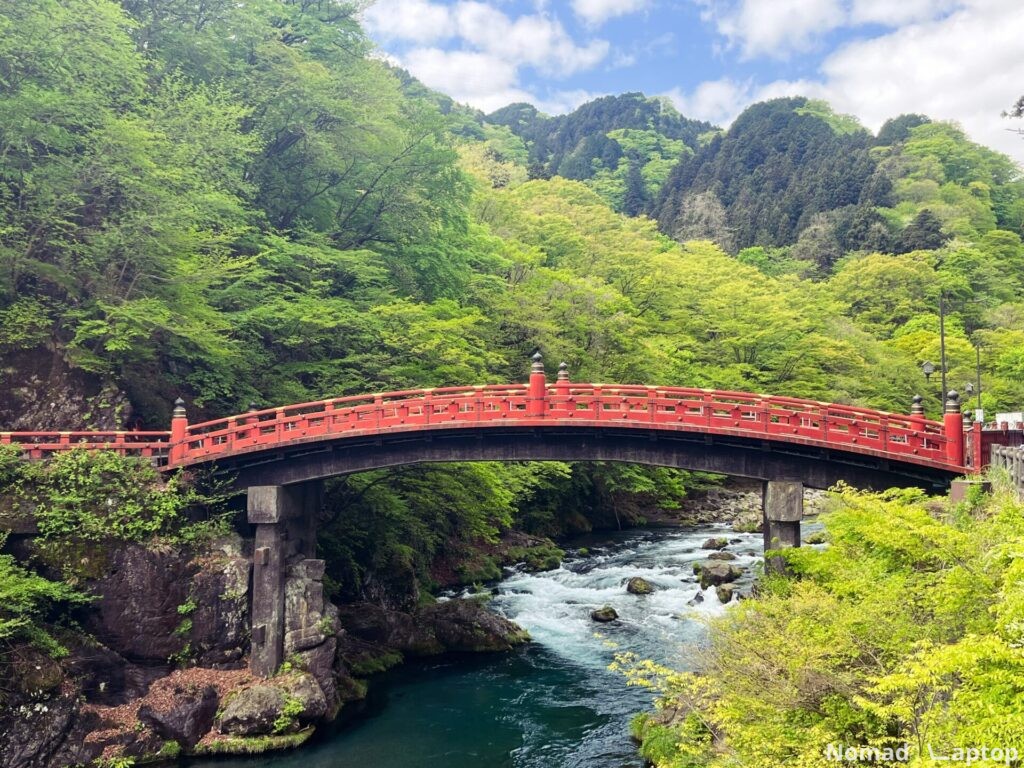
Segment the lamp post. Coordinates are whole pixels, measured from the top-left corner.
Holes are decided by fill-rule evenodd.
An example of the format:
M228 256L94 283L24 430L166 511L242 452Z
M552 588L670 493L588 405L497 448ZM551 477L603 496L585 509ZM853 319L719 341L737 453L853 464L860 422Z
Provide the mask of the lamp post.
M982 393L981 370L981 345L980 343L975 346L976 352L976 382L977 404L977 408L979 412L982 410Z
M944 292L940 290L939 303L940 335L940 364L942 391L941 398L944 402L948 395L947 381L947 365L945 341L945 313Z

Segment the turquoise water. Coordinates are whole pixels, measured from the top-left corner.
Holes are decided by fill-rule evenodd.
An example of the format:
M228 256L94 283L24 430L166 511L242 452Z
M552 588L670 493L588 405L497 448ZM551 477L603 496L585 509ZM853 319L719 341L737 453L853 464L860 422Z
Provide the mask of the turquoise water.
M650 693L626 686L622 677L606 669L617 651L628 650L649 658L686 668L703 639L703 619L725 610L711 589L702 592L703 602L687 605L700 591L691 566L706 555L698 546L708 536L725 535L735 540L728 548L738 556L737 564L752 567L761 556L760 534L735 534L717 525L697 529L635 532L579 544L592 550L587 558L569 558L561 569L539 574L512 573L500 583L492 607L528 629L535 642L511 654L451 658L404 666L371 680L370 696L361 709L299 751L275 756L190 763L195 768L639 768L643 765L627 732L630 716L650 706ZM626 594L624 580L639 574L659 588L654 594L642 597ZM606 603L616 607L621 619L608 626L590 621L589 611Z

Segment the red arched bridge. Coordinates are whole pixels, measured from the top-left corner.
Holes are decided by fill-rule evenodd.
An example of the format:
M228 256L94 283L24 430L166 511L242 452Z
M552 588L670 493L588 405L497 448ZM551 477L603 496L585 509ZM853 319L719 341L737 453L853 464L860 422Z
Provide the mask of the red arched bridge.
M842 480L858 487L920 486L945 487L956 476L978 472L988 464L988 450L980 424L966 434L956 393L950 393L942 422L925 419L918 397L908 415L793 398L694 388L573 383L563 363L553 384L548 384L540 354L534 356L529 383L417 390L341 398L261 410L191 425L179 399L168 432L92 432L0 433L0 443L19 445L28 458L39 459L77 448L105 449L155 460L165 471L210 466L229 473L247 494L248 522L253 526L252 633L251 671L260 675L272 674L286 655L323 642L317 611L323 611L322 561L316 559L315 530L323 479L358 471L421 462L492 460L618 461L699 470L763 480L765 550L799 545L804 486L827 488ZM306 595L303 611L288 607L287 590Z
M955 392L942 422L925 419L918 398L908 415L789 397L681 387L573 383L563 363L553 384L547 383L539 353L527 384L493 385L412 390L338 398L261 410L189 425L182 400L177 401L170 431L0 432L0 444L17 444L30 459L83 447L154 459L165 470L213 465L236 473L239 485L290 484L381 467L429 461L488 460L607 460L632 461L765 479L778 475L795 477L814 487L827 487L842 479L858 485L946 484L955 476L977 472L986 465L980 429L966 433Z

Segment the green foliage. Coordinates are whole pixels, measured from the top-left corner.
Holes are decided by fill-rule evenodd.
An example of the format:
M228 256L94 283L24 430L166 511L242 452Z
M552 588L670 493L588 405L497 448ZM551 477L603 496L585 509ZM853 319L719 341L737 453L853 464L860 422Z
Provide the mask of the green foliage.
M937 298L946 295L952 381L973 378L973 344L981 344L986 408L1014 407L1024 400L1024 187L1010 160L973 143L956 127L911 114L889 121L875 138L819 100L784 99L751 106L726 132L680 115L667 101L633 94L598 99L565 116L547 117L520 103L485 117L429 90L379 60L358 21L358 5L345 2L39 0L0 11L0 213L0 348L5 372L34 373L23 361L60 359L121 389L147 424L165 427L167 403L182 393L197 419L267 405L392 389L522 380L528 355L539 346L551 363L565 359L574 380L700 386L778 393L903 411L922 385L918 364L937 359ZM474 580L494 575L498 561L486 550L510 525L544 536L641 523L651 508L672 508L702 478L669 470L601 465L482 465L408 468L340 480L328 498L339 516L323 533L332 583L354 595L387 580L423 583L459 567ZM74 452L34 469L0 446L0 482L22 507L36 506L50 560L100 570L108 542L168 538L187 545L225 529L223 515L195 524L191 508L217 496L174 477L166 486L142 463ZM654 212L660 223L623 215Z
M174 477L165 483L149 461L120 456L113 452L81 449L59 454L50 461L33 467L31 491L27 491L34 507L40 534L44 540L72 537L79 541L98 542L110 540L127 541L142 541L157 535L173 533L187 522L186 510L204 499L195 489L185 485L181 476Z
M66 652L47 627L47 620L55 617L57 612L76 605L87 603L90 599L64 583L51 581L18 564L13 556L0 553L0 667L6 666L5 654L1 651L19 642L28 642L55 657L61 656ZM7 534L0 534L0 548L6 542Z
M816 214L864 202L875 205L886 204L884 190L869 184L877 164L870 154L871 136L847 117L835 114L824 103L795 98L775 100L751 106L739 116L726 133L699 148L694 156L681 160L663 187L655 211L664 232L674 233L679 218L686 215L687 200L696 194L714 191L724 206L728 224L738 248L787 245L794 243Z
M667 99L649 98L637 92L614 96L601 97L583 105L570 114L551 117L541 114L529 104L513 104L488 115L486 119L489 124L506 127L529 147L529 162L539 166L531 178L548 178L556 173L566 178L584 180L593 179L595 188L605 190L609 202L618 208L621 204L621 191L615 192L617 184L625 180L625 169L619 161L625 157L642 157L644 161L644 176L651 194L656 194L675 160L688 151L696 148L701 135L713 128L709 123L689 119L679 114Z
M893 747L909 744L914 759L923 760L927 743L942 755L961 744L1011 745L1024 716L1020 704L1023 663L1019 651L1021 609L1017 552L1024 541L1024 504L1004 487L991 498L976 497L957 509L926 498L919 491L896 491L875 495L843 491L824 518L829 547L785 551L792 577L765 579L756 599L741 603L711 624L709 650L701 656L699 673L679 673L631 658L619 659L632 683L649 686L661 696L661 706L680 712L668 733L642 720L637 727L656 766L821 764L827 743Z
M808 115L816 117L827 123L836 134L845 135L866 131L857 118L852 115L835 113L829 104L825 100L806 100L804 105L796 108L794 112L799 115Z
M284 697L284 705L272 724L272 734L279 735L295 730L298 724L298 717L305 710L301 700L291 695L286 693Z

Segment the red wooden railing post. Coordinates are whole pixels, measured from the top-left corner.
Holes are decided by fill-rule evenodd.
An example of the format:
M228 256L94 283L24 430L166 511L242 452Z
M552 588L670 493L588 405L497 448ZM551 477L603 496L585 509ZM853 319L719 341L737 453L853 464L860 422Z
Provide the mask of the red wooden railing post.
M923 403L923 398L919 395L913 395L909 421L913 430L913 434L908 437L907 448L914 452L925 447L926 441L925 417Z
M964 444L963 415L960 409L959 394L954 390L950 390L945 404L943 421L946 440L946 458L949 463L962 467L964 463Z
M172 466L182 462L186 454L186 440L188 425L188 421L183 399L179 397L175 401L172 415L168 463Z
M538 350L533 356L528 388L527 407L527 415L533 417L543 416L546 409L546 393L547 385L542 356Z
M975 474L980 474L984 472L989 462L989 457L984 455L983 430L984 425L982 420L977 420L973 422L972 437L972 469Z

